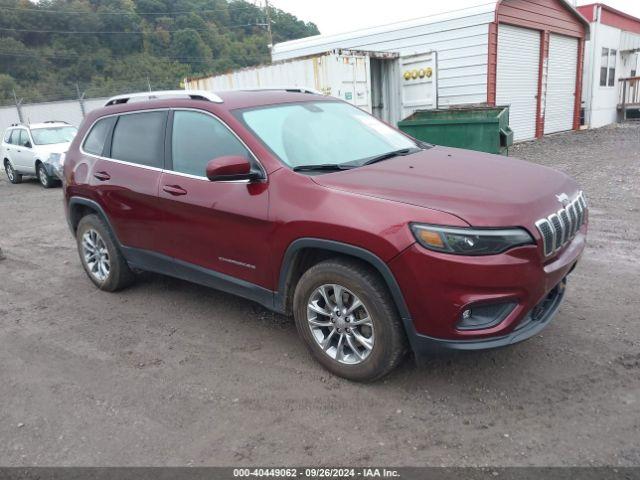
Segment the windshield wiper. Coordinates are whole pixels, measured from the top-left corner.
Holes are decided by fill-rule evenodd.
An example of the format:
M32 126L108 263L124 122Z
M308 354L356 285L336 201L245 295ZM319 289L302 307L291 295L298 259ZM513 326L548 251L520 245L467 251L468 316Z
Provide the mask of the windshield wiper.
M302 165L293 167L293 171L326 171L345 170L350 169L355 167L350 165L336 164L318 164L314 165Z
M415 153L422 149L416 148L404 148L406 149L401 149L389 152L370 158L360 165L363 166L373 164L382 161L399 156L403 156Z

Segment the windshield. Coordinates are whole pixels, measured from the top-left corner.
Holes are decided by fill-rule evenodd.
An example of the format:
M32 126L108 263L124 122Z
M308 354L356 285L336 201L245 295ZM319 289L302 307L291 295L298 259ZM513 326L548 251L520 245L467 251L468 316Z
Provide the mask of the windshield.
M398 150L419 148L414 141L354 106L340 102L321 101L279 105L243 111L241 116L246 125L286 164L293 168L301 166L332 164L351 164L355 166L361 165L371 158Z
M68 143L72 141L77 132L76 127L70 126L66 126L64 127L52 127L31 129L31 132L34 143L40 145L44 145L64 143Z

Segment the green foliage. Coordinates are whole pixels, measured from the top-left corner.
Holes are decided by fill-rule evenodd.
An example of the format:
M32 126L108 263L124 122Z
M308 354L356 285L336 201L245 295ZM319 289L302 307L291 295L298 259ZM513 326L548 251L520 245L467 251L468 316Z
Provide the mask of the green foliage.
M257 5L244 0L41 0L37 3L26 0L0 0L0 104L13 102L13 93L28 102L44 101L74 97L77 86L89 96L104 96L140 89L178 88L183 77L216 73L269 62L269 53L265 11ZM319 34L316 24L302 22L289 13L272 8L271 13L274 43Z

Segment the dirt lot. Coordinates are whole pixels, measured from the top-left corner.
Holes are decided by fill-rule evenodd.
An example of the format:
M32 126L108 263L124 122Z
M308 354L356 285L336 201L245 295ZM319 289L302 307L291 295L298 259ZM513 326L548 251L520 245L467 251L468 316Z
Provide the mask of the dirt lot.
M434 359L421 369L408 362L384 381L373 385L352 384L327 374L308 356L291 321L241 299L181 281L149 275L125 292L113 295L96 290L82 271L72 238L64 220L60 189L44 190L34 181L12 186L0 175L0 245L7 257L0 262L0 465L265 465L284 464L333 465L640 465L640 126L628 126L561 135L514 147L513 155L551 165L578 178L591 204L590 245L570 281L566 300L555 320L540 336L508 349Z

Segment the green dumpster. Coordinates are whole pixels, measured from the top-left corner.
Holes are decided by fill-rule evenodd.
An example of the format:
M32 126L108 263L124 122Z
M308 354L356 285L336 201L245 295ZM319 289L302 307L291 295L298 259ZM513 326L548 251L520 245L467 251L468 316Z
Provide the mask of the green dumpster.
M477 106L446 109L428 110L420 110L398 123L398 127L404 132L417 139L433 144L467 149L497 154L508 154L508 148L513 142L513 133L509 126L509 107L491 107Z

